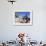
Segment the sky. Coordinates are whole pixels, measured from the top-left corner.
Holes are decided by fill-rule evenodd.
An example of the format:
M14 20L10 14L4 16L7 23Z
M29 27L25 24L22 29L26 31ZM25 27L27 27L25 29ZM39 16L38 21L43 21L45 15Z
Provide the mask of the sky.
M16 12L17 15L21 16L25 16L27 14L29 17L30 13L31 12Z

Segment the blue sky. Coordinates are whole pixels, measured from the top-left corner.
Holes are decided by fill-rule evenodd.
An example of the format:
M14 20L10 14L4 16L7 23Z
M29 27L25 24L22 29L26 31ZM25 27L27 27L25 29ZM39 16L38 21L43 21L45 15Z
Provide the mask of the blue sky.
M16 12L17 15L21 16L25 16L27 14L29 17L30 13L31 12Z

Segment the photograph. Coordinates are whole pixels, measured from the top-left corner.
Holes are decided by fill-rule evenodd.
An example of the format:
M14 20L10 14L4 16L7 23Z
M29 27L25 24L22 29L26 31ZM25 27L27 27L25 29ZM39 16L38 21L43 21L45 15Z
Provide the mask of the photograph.
M18 25L32 25L32 12L27 12L29 11L25 12L15 12L15 24Z

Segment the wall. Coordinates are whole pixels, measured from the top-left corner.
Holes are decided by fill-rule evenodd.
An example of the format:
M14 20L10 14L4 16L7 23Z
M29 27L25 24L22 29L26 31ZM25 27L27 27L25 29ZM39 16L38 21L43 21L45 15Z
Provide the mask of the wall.
M46 33L46 0L17 0L17 2L12 5L11 3L6 0L0 0L0 40L8 40L15 39L17 36L18 32L26 32L30 34L31 34L31 38L34 40L41 41L39 40L44 40L42 41L46 40L46 35L45 37ZM12 24L13 20L13 18L14 14L17 9L19 10L23 10L21 9L25 10L29 9L28 10L32 9L33 11L33 25L31 26L16 26Z

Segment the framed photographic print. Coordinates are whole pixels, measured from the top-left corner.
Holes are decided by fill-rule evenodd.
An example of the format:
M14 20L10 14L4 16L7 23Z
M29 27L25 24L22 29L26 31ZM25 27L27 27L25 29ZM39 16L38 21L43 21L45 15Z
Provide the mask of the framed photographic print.
M32 25L32 21L33 23L32 19L33 15L32 17L32 10L30 11L16 11L15 13L14 20L14 24L17 25Z

